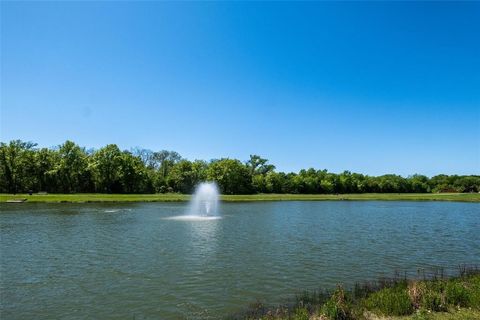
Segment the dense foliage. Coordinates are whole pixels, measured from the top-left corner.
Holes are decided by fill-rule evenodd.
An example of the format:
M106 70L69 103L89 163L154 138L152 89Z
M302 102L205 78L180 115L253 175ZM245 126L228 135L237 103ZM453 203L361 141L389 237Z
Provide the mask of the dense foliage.
M36 192L43 191L55 193L96 192L107 193L163 193L170 192L191 193L196 185L202 181L217 181L222 194L278 193L309 194L354 193L467 192L480 192L480 176L437 175L431 178L421 175L414 175L406 178L392 174L375 177L346 171L338 174L312 168L295 173L276 172L274 165L257 155L251 155L247 162L226 158L212 160L208 162L200 160L191 161L184 159L176 152L163 150L156 152L138 148L128 151L122 151L113 143L98 150L88 151L69 140L55 148L37 148L35 143L15 140L8 143L0 143L0 193Z

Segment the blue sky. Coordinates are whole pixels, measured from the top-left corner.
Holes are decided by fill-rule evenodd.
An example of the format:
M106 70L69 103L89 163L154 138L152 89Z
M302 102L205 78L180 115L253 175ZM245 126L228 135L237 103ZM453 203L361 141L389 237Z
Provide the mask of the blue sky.
M113 142L125 149L140 146L154 150L170 149L191 160L230 157L246 160L252 152L266 157L283 172L312 167L337 172L348 170L374 175L387 173L410 174L480 174L480 2L434 3L429 2L409 3L324 3L270 3L48 2L1 2L1 140L21 139L35 141L41 146L55 146L69 138L83 146L97 148Z

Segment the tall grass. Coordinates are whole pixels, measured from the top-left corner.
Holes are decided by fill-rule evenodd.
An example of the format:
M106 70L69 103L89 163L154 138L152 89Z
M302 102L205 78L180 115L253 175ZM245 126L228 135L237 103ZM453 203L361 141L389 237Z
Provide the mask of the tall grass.
M276 307L271 307L258 303L237 314L227 317L229 319L298 319L347 320L364 319L366 313L374 314L380 316L402 316L413 315L417 319L427 319L430 312L440 312L447 311L453 308L472 308L480 313L480 270L475 266L461 266L456 277L447 277L441 269L431 273L419 272L415 279L407 279L406 275L402 276L396 275L389 279L380 279L375 282L368 282L357 284L350 290L346 290L339 285L334 291L321 291L304 292L296 296L295 300Z
M413 305L407 290L407 282L393 286L395 287L386 288L374 293L370 294L366 299L364 303L365 309L384 315L402 316L411 314L413 311Z

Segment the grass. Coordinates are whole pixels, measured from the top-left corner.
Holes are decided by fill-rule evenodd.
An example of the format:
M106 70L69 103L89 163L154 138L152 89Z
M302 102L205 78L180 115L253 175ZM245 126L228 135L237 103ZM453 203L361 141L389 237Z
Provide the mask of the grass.
M402 317L391 317L392 320L476 320L480 319L480 310L474 309L463 309L453 308L446 312L428 312L428 310L423 310L417 311L414 315Z
M412 314L415 306L410 298L406 282L402 282L389 288L385 288L377 292L372 293L365 301L362 301L365 308L366 309L378 314L393 316L399 316Z
M463 267L457 277L445 278L442 273L433 275L430 279L416 280L409 280L399 277L385 281L357 285L351 290L345 290L340 286L331 292L305 292L297 297L295 301L280 306L268 307L259 303L252 305L244 312L226 318L250 320L256 319L267 320L377 320L385 319L400 320L455 320L480 319L480 270L476 268L468 268Z
M315 201L338 200L370 200L393 201L449 201L472 202L480 202L480 193L369 193L367 194L341 194L337 195L331 194L312 195L288 194L266 194L244 195L222 195L221 200L227 202L279 201ZM191 195L179 194L111 194L80 194L35 194L31 195L25 194L0 194L0 202L5 202L9 200L22 199L27 199L27 202L128 202L169 202L188 201Z

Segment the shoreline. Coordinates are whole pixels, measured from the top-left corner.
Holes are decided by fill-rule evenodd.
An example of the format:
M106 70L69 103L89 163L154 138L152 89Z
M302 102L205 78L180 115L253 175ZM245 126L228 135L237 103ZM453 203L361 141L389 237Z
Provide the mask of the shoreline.
M259 319L278 320L374 320L384 319L407 320L463 320L478 319L480 315L480 271L475 267L469 267L459 268L459 273L452 276L445 276L440 269L428 276L409 278L397 275L393 278L385 278L363 283L357 283L353 288L345 288L340 284L334 289L307 291L300 292L292 299L282 304L270 305L257 301L234 313L227 315L224 319L235 320L255 320Z
M254 202L277 201L440 201L480 203L480 193L371 193L365 194L268 194L240 195L221 195L219 199L223 202ZM185 202L190 200L191 195L183 194L102 194L97 193L93 194L80 194L35 194L31 195L25 194L0 194L0 203L77 203L96 203L149 202Z

